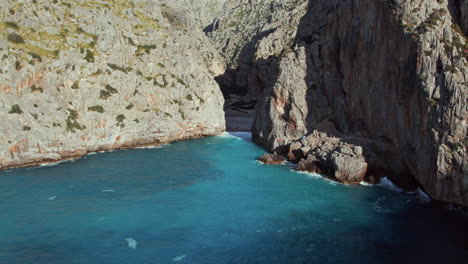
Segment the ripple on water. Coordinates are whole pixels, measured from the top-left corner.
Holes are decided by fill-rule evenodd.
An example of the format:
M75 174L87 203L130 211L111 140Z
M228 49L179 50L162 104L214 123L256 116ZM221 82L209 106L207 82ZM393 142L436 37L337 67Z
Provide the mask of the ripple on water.
M0 172L0 211L5 212L0 219L0 262L45 264L54 263L130 263L135 264L158 263L201 263L206 264L229 263L281 264L326 263L466 263L468 256L468 231L467 220L462 209L453 205L440 206L426 199L422 191L407 193L396 187L386 178L382 184L364 187L346 186L313 174L300 174L294 171L294 165L261 166L255 160L266 151L251 142L249 133L233 133L215 137L178 142L160 148L119 151L91 156L72 163L62 163L57 166L38 168L27 168Z

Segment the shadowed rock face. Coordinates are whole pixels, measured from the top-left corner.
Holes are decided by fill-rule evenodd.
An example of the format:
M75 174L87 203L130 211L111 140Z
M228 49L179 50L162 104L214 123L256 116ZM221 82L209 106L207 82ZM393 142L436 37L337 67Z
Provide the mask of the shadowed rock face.
M466 29L466 1L404 1L368 0L320 1L298 1L292 10L270 9L270 17L285 17L283 23L263 25L259 28L254 24L241 26L256 29L258 33L245 40L233 38L228 42L252 47L251 42L255 43L249 57L238 61L248 61L247 91L260 90L253 131L254 140L285 156L291 143L315 130L326 132L344 142L362 147L364 156L369 164L367 175L388 175L397 182L410 188L420 184L434 199L468 205L467 110L467 54L466 37L462 31ZM221 36L230 30L220 25L218 31L211 34ZM253 13L259 3L251 3ZM239 6L248 5L251 1L242 1ZM242 66L238 66L237 74L243 73ZM225 25L236 23L228 20ZM270 6L280 1L271 1Z
M110 1L33 1L20 0L3 2L0 24L0 55L2 61L0 71L0 168L11 167L84 155L89 152L142 145L152 145L196 137L219 134L224 130L223 97L213 77L224 72L221 58L202 32L205 24L214 17L219 2L215 0L147 1L114 0ZM195 2L200 5L190 9Z

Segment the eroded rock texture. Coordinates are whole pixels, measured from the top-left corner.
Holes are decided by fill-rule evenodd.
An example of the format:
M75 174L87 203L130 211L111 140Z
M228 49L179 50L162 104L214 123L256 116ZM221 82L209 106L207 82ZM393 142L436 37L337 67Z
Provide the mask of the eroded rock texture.
M234 16L218 28L212 35L222 36L231 31L230 27L256 29L245 40L234 38L220 44L228 51L232 45L248 47L248 56L239 58L235 69L236 83L251 94L260 93L253 133L256 141L281 154L286 154L291 143L316 130L328 133L353 146L361 146L368 166L367 175L387 175L402 185L410 186L421 185L434 199L468 205L467 120L467 80L466 1L394 0L331 0L303 1L299 0L289 9L279 9L274 6L284 6L283 1L241 1L229 12L234 13L245 9L242 5L250 5L254 12L259 9L268 22L250 23L250 19L236 20ZM244 65L248 65L250 70L243 70Z
M225 71L219 56L202 32L203 24L210 20L219 2L206 0L199 7L189 8L195 1L132 1L122 0L102 1L37 1L20 0L2 2L0 25L0 56L2 60L0 67L0 168L57 160L69 157L80 156L88 152L149 144L157 144L195 137L214 135L224 131L223 98L218 86L212 77Z

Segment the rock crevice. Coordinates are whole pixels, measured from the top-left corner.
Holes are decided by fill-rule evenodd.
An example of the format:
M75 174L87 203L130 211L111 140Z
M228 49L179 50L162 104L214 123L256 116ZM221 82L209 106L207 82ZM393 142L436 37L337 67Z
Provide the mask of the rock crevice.
M250 34L244 39L232 37L228 46L249 47L251 56L235 60L249 66L247 70L231 62L227 64L245 82L247 94L255 94L258 101L253 131L254 140L279 154L288 155L289 150L303 137L314 137L314 131L325 132L345 144L362 148L367 167L366 176L388 176L401 185L411 188L420 186L435 199L468 205L467 110L467 41L465 29L466 1L407 1L403 0L297 1L287 8L267 9L280 1L268 1L263 4L240 1L272 19L258 23L246 23L234 29L247 28L252 32L272 32L266 35ZM232 18L211 33L211 38L223 45L237 18ZM325 152L330 156L337 155L327 174L333 176L339 173L338 164L348 164L340 158L341 147ZM316 165L323 164L318 153L313 152L299 158L295 155L288 157L305 165L308 160ZM223 12L228 13L246 9L237 6ZM362 169L357 159L349 164ZM303 144L302 148L316 148L315 144ZM284 20L274 20L281 16ZM287 6L288 0L282 6Z

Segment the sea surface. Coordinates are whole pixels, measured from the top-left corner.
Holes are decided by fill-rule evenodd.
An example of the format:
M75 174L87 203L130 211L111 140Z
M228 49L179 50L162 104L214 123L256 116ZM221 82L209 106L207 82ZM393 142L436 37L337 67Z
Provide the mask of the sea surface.
M93 155L59 165L18 169L0 172L0 263L21 264L123 263L127 264L152 263L242 264L283 263L468 263L468 214L456 206L431 202L420 192L410 193L402 192L387 181L380 185L368 186L346 186L328 181L316 175L295 173L290 165L269 166L258 163L255 159L266 151L249 141L249 134L240 133L179 142L152 149L123 150Z

